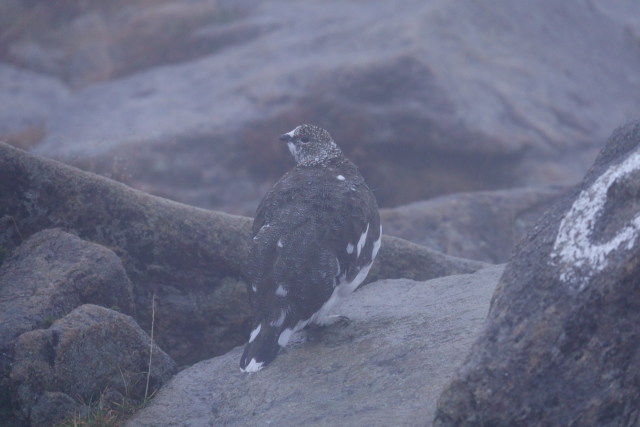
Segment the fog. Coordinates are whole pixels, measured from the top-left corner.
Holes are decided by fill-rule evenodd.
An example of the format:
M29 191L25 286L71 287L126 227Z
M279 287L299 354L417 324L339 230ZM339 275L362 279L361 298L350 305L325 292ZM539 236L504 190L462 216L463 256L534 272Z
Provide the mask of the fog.
M637 359L638 289L638 121L613 134L615 129L640 117L640 2L636 0L405 0L401 1L113 0L0 0L0 265L0 424L46 426L102 415L132 426L183 425L420 425L435 420L436 425L512 425L526 420L534 425L638 425ZM275 182L296 164L291 154L325 168L332 161L330 180L316 169L288 181L251 225L256 207ZM293 128L324 137L319 145L301 148L278 139ZM298 331L331 311L338 323ZM241 356L246 341L269 344L267 357L257 350ZM303 123L324 127L362 174L343 159L322 130ZM297 344L281 349L295 332ZM159 390L158 398L135 414Z
M267 188L294 163L278 136L301 123L313 123L326 128L367 179L382 207L395 207L415 201L460 192L575 183L579 181L609 134L640 111L640 6L635 1L482 1L324 2L264 1L76 1L3 1L0 7L0 138L16 146L116 179L144 191L196 206L250 216Z

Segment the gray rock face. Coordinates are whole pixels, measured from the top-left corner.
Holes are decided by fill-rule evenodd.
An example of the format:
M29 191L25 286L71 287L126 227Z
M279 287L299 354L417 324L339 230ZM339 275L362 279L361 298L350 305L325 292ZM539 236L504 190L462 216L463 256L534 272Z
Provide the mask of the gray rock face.
M116 307L126 313L134 314L133 289L120 260L111 250L83 240L60 230L53 229L39 232L28 238L0 267L0 348L5 349L19 334L35 328L39 328L59 318L81 304L91 303L109 307Z
M55 426L69 420L73 415L82 413L83 405L76 401L67 394L59 392L51 392L45 391L37 400L28 411L29 416L29 420L33 426Z
M363 7L360 1L293 2L281 0L267 2L206 0L195 2L92 2L78 7L77 2L55 2L64 11L46 20L36 15L33 28L17 28L6 41L7 60L79 85L95 82L76 92L46 122L46 131L36 151L124 181L145 190L191 204L250 215L265 188L292 163L274 138L302 122L313 122L329 130L376 190L382 206L393 206L445 193L579 180L608 131L640 110L638 27L631 17L638 15L637 1L599 2L542 0L525 4L508 0L493 0L376 2ZM56 10L38 2L39 12ZM36 11L16 5L29 16ZM65 22L53 28L50 22Z
M391 209L382 209L380 213L384 226L384 232L436 250L454 256L494 263L506 262L517 242L521 239L542 213L564 193L566 189L561 187L531 187L509 190L502 190L486 192L462 193L439 197L406 205Z
M15 404L20 415L34 426L49 426L63 418L73 416L73 410L82 410L81 402L89 402L96 399L108 389L113 402L104 402L109 406L125 403L125 399L139 403L144 399L147 373L150 369L149 393L154 393L176 370L175 362L154 343L149 367L149 353L152 348L149 338L131 317L94 305L82 305L46 329L40 329L22 334L16 344L16 354L10 377ZM76 407L72 405L75 397Z
M350 322L310 331L304 343L289 347L267 368L256 374L241 374L238 364L242 349L238 348L223 356L201 362L177 374L149 405L128 422L126 426L247 425L309 425L320 426L343 425L422 425L433 416L436 397L478 332L485 317L491 294L502 271L501 265L484 269L472 275L451 276L426 282L395 280L375 282L356 292L343 304L336 308L336 312L350 316Z
M172 356L182 363L188 363L229 349L245 339L243 325L249 315L244 285L241 281L244 260L246 256L250 219L201 210L153 197L109 180L30 155L3 144L0 148L0 233L0 246L11 251L21 240L43 229L57 227L74 233L86 240L111 248L121 259L128 276L134 284L137 313L139 323L149 331L151 315L151 296L155 292L157 296L156 326L160 332L160 347L170 349Z
M0 24L5 30L3 39L0 43L6 60L23 67L55 75L74 88L84 87L89 84L126 75L156 65L184 61L210 53L220 48L213 43L205 43L194 38L194 31L213 22L228 22L234 19L234 11L222 9L219 1L202 1L186 2L167 0L139 0L133 3L125 0L97 1L88 3L65 0L54 3L29 3L12 0L6 0L0 7Z
M522 243L506 269L493 298L486 327L472 348L461 370L440 397L434 425L599 425L634 426L640 424L640 339L637 326L640 322L640 129L640 122L635 122L615 132L582 182L571 195L563 199L545 215Z
M376 280L391 278L406 278L416 280L424 280L456 274L470 273L487 266L487 263L449 256L432 249L417 245L400 238L383 235L381 249L364 283L369 283Z
M13 360L15 342L20 334L38 328L43 328L62 317L81 304L92 303L110 307L116 307L126 313L134 314L133 289L119 258L110 250L59 230L44 230L34 234L24 241L0 266L0 409L9 407L9 391L8 380L10 364ZM0 410L0 424L4 421Z
M1 367L6 361L5 356L10 353L14 341L21 333L37 328L41 328L66 314L81 304L92 303L110 307L116 307L126 313L134 313L133 289L120 260L111 250L83 240L62 231L53 229L41 231L29 237L5 260L0 268L0 350L3 355Z
M73 232L83 239L111 248L121 259L127 274L134 285L137 319L144 329L149 330L151 315L151 296L155 293L157 298L156 325L159 345L181 364L187 364L223 353L245 341L249 332L250 313L243 277L249 242L251 219L198 209L148 195L112 181L48 160L37 157L0 143L0 246L9 252L24 239L43 229L56 227ZM400 239L385 236L378 256L382 261L370 271L369 280L404 277L423 280L449 274L471 272L483 267L483 263L451 257Z

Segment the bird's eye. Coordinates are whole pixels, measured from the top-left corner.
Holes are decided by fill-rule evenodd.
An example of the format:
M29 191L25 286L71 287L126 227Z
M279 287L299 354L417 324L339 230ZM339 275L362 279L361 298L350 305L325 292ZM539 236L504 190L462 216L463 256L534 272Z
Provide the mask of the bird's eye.
M310 141L308 137L304 136L303 135L300 139L301 142L304 143L308 143Z

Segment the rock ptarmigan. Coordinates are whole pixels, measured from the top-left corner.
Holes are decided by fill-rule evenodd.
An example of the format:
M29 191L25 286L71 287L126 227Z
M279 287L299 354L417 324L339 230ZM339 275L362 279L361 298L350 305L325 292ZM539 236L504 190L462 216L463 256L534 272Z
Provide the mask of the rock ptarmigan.
M326 130L313 125L303 124L280 137L287 145L297 164L276 183L259 204L253 224L252 233L253 238L249 260L249 292L253 313L253 327L239 364L243 372L255 372L274 360L280 348L286 346L292 334L310 324L327 325L340 316L329 316L328 312L338 300L353 292L365 279L380 247L381 227L376 199L353 163L347 159Z

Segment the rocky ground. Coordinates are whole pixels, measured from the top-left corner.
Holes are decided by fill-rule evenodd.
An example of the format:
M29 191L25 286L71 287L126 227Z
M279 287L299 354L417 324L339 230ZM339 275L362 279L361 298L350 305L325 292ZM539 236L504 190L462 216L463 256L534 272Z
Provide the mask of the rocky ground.
M60 414L69 416L69 412L46 412L61 405L70 411L82 407L82 403L70 404L74 397L85 403L95 398L96 391L111 390L110 396L123 396L139 404L142 400L139 388L140 372L149 371L144 362L152 324L156 332L153 340L160 346L160 374L153 378L151 392L155 391L174 370L223 353L244 342L249 332L250 315L244 278L251 219L192 207L147 194L111 180L32 155L0 142L0 245L4 255L0 268L0 403L6 418L0 421L48 425ZM403 277L420 280L475 271L486 266L483 262L454 257L395 237L384 236L377 263L370 271L368 281ZM90 316L97 325L85 332L68 331L70 325L79 324L68 317L78 316L76 307L84 307L82 316ZM73 365L68 363L68 352L76 353ZM105 340L106 335L113 340L111 349ZM95 345L96 340L102 340L102 346Z
M2 422L9 425L51 425L87 412L97 395L104 407L137 407L160 388L160 392L128 425L239 425L268 423L331 425L339 420L376 425L428 423L435 416L435 425L556 424L635 426L639 421L637 312L640 302L637 298L640 233L640 121L615 131L582 183L561 197L530 229L505 268L446 255L399 238L386 236L370 282L338 310L351 316L350 322L307 332L305 340L284 352L272 365L258 374L242 375L236 367L241 348L226 352L246 339L249 315L244 294L243 269L250 219L194 208L151 196L118 183L0 144L2 247L5 253L0 269L0 368ZM205 359L173 376L178 367ZM108 205L111 215L100 214ZM116 218L133 218L128 224Z
M637 117L640 106L640 3L633 0L600 3L589 0L519 2L496 0L374 2L345 1L165 0L7 0L0 2L0 142L0 189L0 425L49 425L76 413L85 414L93 398L134 408L168 381L155 402L130 423L139 425L170 416L156 411L198 395L198 401L174 409L195 422L241 424L274 421L287 412L291 423L329 424L332 416L390 424L384 409L393 406L398 423L432 422L441 425L586 424L631 425L638 424L636 306L638 244L637 123L617 131L593 164L611 130ZM292 348L260 376L242 377L236 370L237 348L247 337L249 316L243 276L250 218L259 198L293 162L276 137L304 121L325 126L359 167L380 201L385 237L366 287L343 307L354 314L351 324L312 333L308 343ZM375 376L351 344L375 350ZM150 357L154 363L148 389L141 389ZM298 372L301 383L281 380L287 369ZM406 401L411 389L423 393L420 401ZM318 387L305 401L300 386ZM503 278L497 281L498 264L508 262ZM336 382L341 386L327 399L327 388Z
M440 397L434 426L471 425L593 425L634 426L640 424L640 338L637 325L640 320L640 169L640 121L615 132L582 182L568 195L546 212L516 250L495 291L485 325L462 366Z
M349 315L350 322L333 327L308 331L303 342L290 347L266 369L257 374L243 374L238 367L242 348L237 348L223 356L201 362L179 373L158 395L151 404L125 425L130 426L157 426L160 419L162 425L318 425L327 426L344 425L399 426L424 424L433 419L437 398L482 326L494 288L503 270L503 266L493 266L469 275L454 275L423 282L402 279L377 281L357 292L335 311Z

